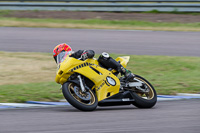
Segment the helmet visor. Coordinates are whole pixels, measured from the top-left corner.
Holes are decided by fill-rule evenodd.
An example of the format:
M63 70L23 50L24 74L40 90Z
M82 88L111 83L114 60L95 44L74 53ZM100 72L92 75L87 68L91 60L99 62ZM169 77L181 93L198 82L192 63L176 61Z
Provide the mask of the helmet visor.
M71 51L66 52L68 51L63 51L57 55L57 64L60 64L61 63L66 59L67 55L71 54L73 52Z

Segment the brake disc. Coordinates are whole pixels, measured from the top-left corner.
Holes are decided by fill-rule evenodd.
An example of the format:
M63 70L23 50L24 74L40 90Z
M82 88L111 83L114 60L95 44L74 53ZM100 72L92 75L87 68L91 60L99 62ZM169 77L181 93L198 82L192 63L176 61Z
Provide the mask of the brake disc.
M91 97L91 94L88 92L81 92L81 89L78 87L74 86L74 91L77 96L82 100L86 101L90 101Z

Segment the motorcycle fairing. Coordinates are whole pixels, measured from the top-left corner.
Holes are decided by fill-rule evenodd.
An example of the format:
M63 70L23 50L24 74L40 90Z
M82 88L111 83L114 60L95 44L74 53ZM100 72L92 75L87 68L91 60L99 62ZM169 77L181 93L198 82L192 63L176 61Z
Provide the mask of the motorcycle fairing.
M84 61L73 58L68 56L65 60L58 65L58 69L56 78L55 79L56 82L61 84L63 85L73 73L78 73L86 77L92 81L95 84L92 89L96 90L95 91L99 102L100 101L114 95L118 93L120 88L120 82L118 78L110 71L101 67L98 65L98 61L95 59L88 59ZM127 64L127 57L126 60L122 57L118 57L118 59L125 67Z

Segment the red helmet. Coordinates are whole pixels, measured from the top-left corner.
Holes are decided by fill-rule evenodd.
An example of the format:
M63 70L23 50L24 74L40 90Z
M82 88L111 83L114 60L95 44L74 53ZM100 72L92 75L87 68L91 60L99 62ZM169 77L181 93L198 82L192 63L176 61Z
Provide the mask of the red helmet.
M53 56L56 62L57 62L57 55L61 53L63 51L68 51L66 52L72 51L72 48L68 45L65 43L61 43L63 44L59 44L54 48L53 52Z

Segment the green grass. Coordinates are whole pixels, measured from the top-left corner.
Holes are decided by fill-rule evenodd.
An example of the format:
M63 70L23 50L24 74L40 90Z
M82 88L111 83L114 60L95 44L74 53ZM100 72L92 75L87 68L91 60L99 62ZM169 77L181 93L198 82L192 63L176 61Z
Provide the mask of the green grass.
M178 12L178 10L176 9L172 10L174 11L166 12L162 12L155 9L154 10L142 12L142 13L146 13L157 14L179 14L192 15L200 15L200 13L196 12L198 13L192 12Z
M0 102L17 102L22 103L26 101L32 100L37 101L58 101L63 98L61 91L59 90L60 86L61 85L54 83L56 82L44 82L40 83L29 83L25 84L7 85L1 85L0 88Z
M200 31L200 22L194 23L188 23L168 22L151 22L147 21L127 20L112 20L92 19L77 20L67 19L52 19L27 18L20 18L4 17L6 16L14 14L14 11L8 10L0 10L0 27L37 27L58 28L76 28L97 29L112 29L133 30L153 30L174 31ZM174 11L168 13L175 14L183 14L196 15L200 15L200 13L181 13L176 11L178 10L174 10ZM155 14L160 13L167 13L165 12L160 12L156 10L151 10L153 11L143 12L146 13L151 13ZM38 12L38 10L34 10L31 12Z
M0 16L3 17L3 16L12 14L14 11L8 10L0 10Z
M198 23L183 23L173 22L169 23L161 22L155 23L157 22L138 21L126 20L110 20L92 19L79 20L65 19L39 19L33 18L35 19L29 18L0 18L2 20L18 21L27 22L33 22L50 23L56 23L61 24L66 23L83 24L87 24L91 25L95 24L102 25L116 25L123 26L123 25L128 26L132 26L136 25L139 26L145 26L160 27L164 26L175 27L179 26L194 27L200 27L200 22Z
M7 61L1 63L2 69L0 65L0 71L3 72L7 69L4 68L10 68L6 73L0 73L4 76L0 81L5 83L0 85L0 102L22 102L31 100L40 101L57 101L63 98L61 91L59 89L60 85L55 83L54 81L56 69L56 66L53 59L51 54L35 53L13 53L10 55L17 55L15 56L7 56L10 54L7 52L0 52L0 57L5 58L5 56ZM158 94L171 94L173 95L177 93L200 93L200 84L199 80L200 74L200 57L186 57L164 56L157 56L135 55L131 55L130 61L128 65L128 69L134 73L142 76L152 83L156 90ZM25 65L24 67L28 68L28 71L22 71L24 73L9 73L9 71L17 69L19 71L18 65L25 60L29 64L33 63L34 67L28 67L31 65ZM123 55L111 54L112 57L115 58ZM49 61L48 66L43 66L43 62L48 63ZM27 77L27 73L32 75ZM13 80L10 82L6 82L10 80L9 79ZM26 58L22 56L26 54ZM37 71L33 72L37 67ZM12 65L8 63L12 62ZM25 68L21 67L22 70ZM18 60L15 62L12 61ZM27 72L31 71L31 73ZM20 79L19 81L18 76Z
M5 27L7 26L12 27L41 27L60 28L79 28L98 29L119 29L138 30L157 30L176 31L200 31L200 22L196 23L188 23L168 22L170 23L162 22L150 22L146 21L126 20L111 20L91 19L80 20L62 19L50 19L22 18L10 18L0 17L0 26Z
M183 57L163 56L131 56L131 60L128 67L132 72L145 77L146 78L154 85L159 95L160 94L171 94L173 95L179 92L180 93L186 93L184 92L191 93L200 93L200 85L199 81L200 71L200 58L198 57Z

